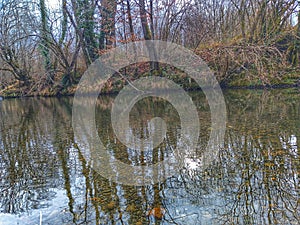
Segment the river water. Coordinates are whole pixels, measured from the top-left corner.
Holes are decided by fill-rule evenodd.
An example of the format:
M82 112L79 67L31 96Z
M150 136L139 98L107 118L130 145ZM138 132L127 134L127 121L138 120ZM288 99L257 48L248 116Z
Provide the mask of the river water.
M204 169L200 168L202 155L208 142L211 126L210 109L205 97L201 92L189 92L198 111L201 125L199 140L199 148L193 158L186 158L181 170L175 175L157 183L144 186L133 186L120 184L100 175L93 167L91 162L85 155L86 149L82 149L76 142L72 127L72 97L5 99L0 102L0 224L134 224L251 224L299 224L300 214L300 91L295 89L283 90L231 90L223 91L227 108L227 119L224 146L219 149L216 161ZM162 144L150 151L142 153L137 149L129 149L117 140L112 128L110 117L114 96L100 96L96 105L96 121L98 134L112 159L118 159L130 165L149 165L163 160L165 153L172 150L177 145L176 141L180 132L180 118L170 103L158 98L147 98L140 101L135 105L130 114L131 135L147 136L150 119L158 116L164 119L167 125L167 134Z

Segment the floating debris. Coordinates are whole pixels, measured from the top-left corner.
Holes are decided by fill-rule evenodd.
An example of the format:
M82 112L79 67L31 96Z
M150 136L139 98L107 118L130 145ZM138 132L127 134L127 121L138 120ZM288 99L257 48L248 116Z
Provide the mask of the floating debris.
M157 219L161 220L163 217L165 213L165 209L161 207L155 207L149 211L147 215L149 216L153 216Z

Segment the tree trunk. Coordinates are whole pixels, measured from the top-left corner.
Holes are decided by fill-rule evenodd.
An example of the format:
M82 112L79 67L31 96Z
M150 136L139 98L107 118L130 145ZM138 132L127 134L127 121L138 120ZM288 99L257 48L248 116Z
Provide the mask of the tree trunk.
M145 0L139 0L140 14L141 19L142 27L144 38L146 40L151 40L152 38L152 36L149 27L147 19L147 15L145 5ZM151 72L160 70L159 69L159 63L154 61L152 61L151 63L150 61ZM155 49L151 46L147 46L148 48L149 53L153 58L157 58L156 55Z
M147 15L145 7L145 1L143 0L139 0L140 14L142 26L143 33L145 40L150 40L152 39L150 30L147 19Z
M42 36L41 44L41 48L42 54L44 58L45 68L45 70L47 74L47 83L49 84L53 84L54 82L54 78L55 74L53 65L51 61L51 59L49 47L49 30L47 17L47 10L45 4L45 0L40 0L39 4L40 8L41 20L42 25L41 30L41 38Z
M133 24L131 12L130 0L126 0L127 8L127 12L129 27L131 39L132 42L136 42L135 41L135 37ZM136 45L133 43L133 45L135 61L137 61L137 52ZM138 67L136 67L134 72L134 76L138 76Z
M72 6L72 12L67 10L67 14L80 40L86 66L89 66L97 57L97 44L95 36L94 28L95 23L94 19L95 5L94 1L86 0L71 0ZM74 14L74 19L73 17Z
M83 29L83 36L85 43L86 47L86 51L88 55L90 62L91 63L96 60L97 56L97 51L96 53L97 48L96 39L95 41L94 23L95 25L94 18L94 6L92 2L89 2L89 0L84 0L83 3L82 8L84 13L83 14L83 18L84 18L81 26Z
M300 9L298 12L298 20L297 29L296 44L295 43L296 51L296 55L294 65L299 67L300 65L299 66L300 60ZM300 0L298 0L298 7L300 7ZM299 80L299 85L300 83L300 78Z
M115 46L116 42L115 31L115 19L117 8L117 4L116 0L102 0L102 4L100 9L102 18L102 21L99 42L99 46L100 50L109 49Z
M261 34L260 36L264 43L266 41L267 35L267 18L266 20L267 16L267 4L268 0L263 0L262 6L261 9Z
M246 26L245 22L246 24L245 17L246 5L244 0L242 0L241 3L241 7L240 11L241 10L240 12L241 16L240 14L241 18L241 28L243 40L247 39L246 38L246 34L245 29L246 29L245 24Z
M153 0L150 0L150 26L151 34L153 41L155 38L154 27L153 12Z
M131 41L135 42L133 41L135 41L135 36L134 31L132 18L131 11L130 1L128 0L127 1L127 12L129 27L131 37Z

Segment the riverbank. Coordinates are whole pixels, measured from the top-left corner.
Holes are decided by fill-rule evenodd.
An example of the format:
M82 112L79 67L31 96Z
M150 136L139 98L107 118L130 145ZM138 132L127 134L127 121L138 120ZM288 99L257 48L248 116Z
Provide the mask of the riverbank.
M272 83L262 84L262 81L260 79L254 80L248 80L244 78L237 79L229 82L219 81L220 86L223 90L230 89L277 89L300 88L300 73L293 73L284 77L280 79L273 79ZM58 84L52 87L48 87L42 90L38 91L33 91L28 89L28 87L20 85L21 84L17 82L1 90L0 91L0 100L7 98L30 97L53 97L70 96L74 96L77 89L77 83L71 86L64 89L61 89L60 85ZM100 95L106 95L115 94L119 92L119 91L130 81L120 77L114 76L102 89ZM190 79L185 75L180 74L172 75L167 75L163 73L165 77L172 80L181 86L184 90L188 91L192 91L201 90L197 83ZM141 77L147 76L149 74L143 74ZM92 86L90 90L96 90ZM130 82L133 80L132 78Z
M300 87L300 68L287 63L287 61L279 58L275 52L264 52L271 49L260 50L262 51L257 53L257 46L247 47L234 44L235 48L223 45L219 45L212 47L207 47L199 48L195 53L203 59L214 74L222 89L265 89L288 88L293 88ZM184 72L176 68L166 64L160 64L158 70L151 72L150 64L146 62L128 66L117 73L113 74L111 78L106 81L97 81L92 87L88 87L89 93L99 89L99 83L106 83L101 89L101 94L114 94L119 92L124 86L133 81L142 77L155 76L164 77L173 81L182 87L185 91L192 91L200 89L199 85ZM0 85L0 95L4 98L24 97L41 96L45 97L72 96L75 94L80 78L84 73L84 70L75 72L79 74L70 85L65 85L63 81L63 76L57 76L52 84L42 84L33 79L25 84L19 81L15 81L10 83ZM248 56L240 56L241 52L256 56L269 54L267 62L265 58L263 61L254 60Z

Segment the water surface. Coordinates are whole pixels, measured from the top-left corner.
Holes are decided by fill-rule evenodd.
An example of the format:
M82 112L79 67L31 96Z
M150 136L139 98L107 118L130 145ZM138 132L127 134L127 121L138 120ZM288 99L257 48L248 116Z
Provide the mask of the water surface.
M72 98L40 98L6 99L0 102L0 224L43 224L190 224L297 224L300 219L300 155L299 151L300 129L300 94L297 89L267 91L225 91L224 96L226 101L228 118L224 143L224 148L219 149L218 159L210 166L204 170L200 169L200 159L209 138L210 130L210 110L204 95L199 92L190 94L199 112L201 131L197 156L185 159L185 164L180 173L160 183L146 186L136 187L117 184L99 175L84 156L85 149L80 149L75 140L72 128ZM180 130L180 119L173 106L159 98L147 98L137 103L130 115L130 123L133 134L142 137L149 133L149 119L160 116L166 121L168 130L164 142L152 151L142 153L137 149L128 149L117 140L111 127L110 116L114 96L105 96L98 99L96 113L97 117L96 122L100 138L112 156L132 165L150 165L164 159L165 154L175 148Z

